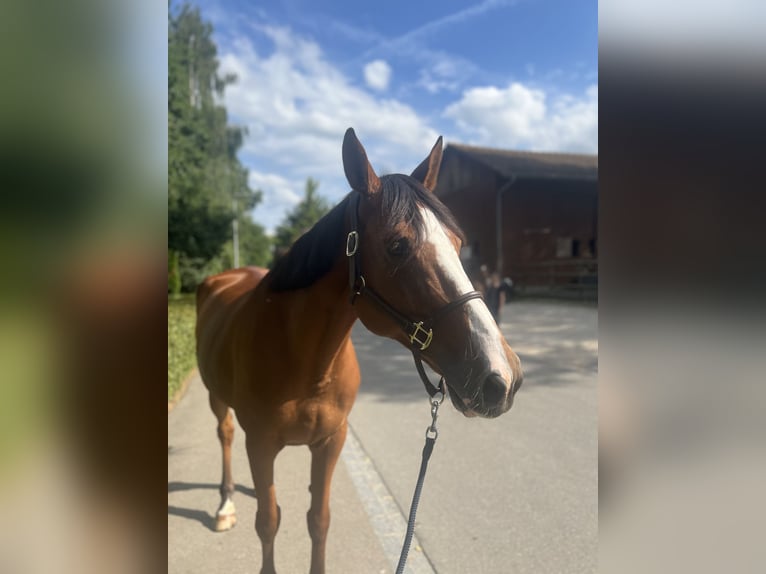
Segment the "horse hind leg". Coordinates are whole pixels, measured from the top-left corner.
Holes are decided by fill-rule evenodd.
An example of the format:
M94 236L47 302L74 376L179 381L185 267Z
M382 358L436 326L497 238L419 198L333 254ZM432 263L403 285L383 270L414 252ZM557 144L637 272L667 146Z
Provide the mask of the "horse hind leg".
M217 432L222 448L222 476L220 488L221 501L216 514L215 531L220 532L231 529L236 523L236 512L232 498L234 491L234 482L231 470L231 449L235 428L233 415L227 404L222 401L210 392L210 406L218 421Z
M330 511L329 507L330 495L330 486L335 466L341 452L347 433L347 423L344 423L334 434L318 444L311 446L312 457L311 474L311 506L307 514L307 523L310 536L312 540L312 550L310 574L325 574L325 553L327 534L330 522Z

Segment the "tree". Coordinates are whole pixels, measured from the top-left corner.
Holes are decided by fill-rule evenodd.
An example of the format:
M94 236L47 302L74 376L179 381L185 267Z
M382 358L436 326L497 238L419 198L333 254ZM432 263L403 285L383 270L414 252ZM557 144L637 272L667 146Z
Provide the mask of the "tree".
M294 241L307 231L322 217L329 211L329 205L326 199L316 193L319 183L311 178L307 178L304 197L288 214L276 230L274 244L275 259L287 251Z
M232 221L252 210L261 201L261 192L249 189L247 169L242 166L236 155L247 134L245 128L229 125L226 108L219 104L226 86L237 80L233 75L220 76L218 72L217 48L212 39L213 25L203 21L198 8L185 4L174 14L169 12L168 47L168 242L171 266L176 260L178 267L169 271L180 276L183 290L192 290L202 277L219 264L226 244L231 238Z
M239 224L239 238L240 266L252 265L262 267L268 267L271 262L272 256L271 250L272 246L271 238L265 233L265 229L260 224L256 223L248 216L240 216L238 220ZM221 270L234 267L233 250L232 241L228 241L224 247L221 259Z

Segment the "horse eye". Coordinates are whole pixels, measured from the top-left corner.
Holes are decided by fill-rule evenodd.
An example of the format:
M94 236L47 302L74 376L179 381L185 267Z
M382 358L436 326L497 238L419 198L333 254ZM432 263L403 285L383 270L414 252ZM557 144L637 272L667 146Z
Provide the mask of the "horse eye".
M396 257L400 257L404 255L408 252L409 247L408 242L406 238L399 238L390 243L388 250L390 255Z

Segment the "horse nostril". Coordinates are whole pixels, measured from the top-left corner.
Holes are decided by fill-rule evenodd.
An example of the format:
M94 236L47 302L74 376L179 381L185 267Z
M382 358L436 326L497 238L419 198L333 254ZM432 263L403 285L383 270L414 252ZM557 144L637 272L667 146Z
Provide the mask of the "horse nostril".
M506 385L504 380L500 374L496 372L492 372L484 381L482 392L483 392L483 401L485 405L490 406L496 405L501 403L504 401L508 387Z
M520 374L516 380L514 381L512 389L512 393L515 394L519 389L522 386L524 378L523 374Z

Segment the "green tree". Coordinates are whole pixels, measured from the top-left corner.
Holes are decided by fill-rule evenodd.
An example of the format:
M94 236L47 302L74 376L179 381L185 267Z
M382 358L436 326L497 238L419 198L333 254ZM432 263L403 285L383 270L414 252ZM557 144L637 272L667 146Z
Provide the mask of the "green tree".
M274 250L275 258L280 256L287 251L294 241L307 231L322 217L329 211L329 205L326 199L316 193L319 183L311 178L307 178L304 197L286 216L282 223L277 227L274 242Z
M256 223L250 218L245 218L240 223L240 258L243 264L264 267L269 267L272 257L272 242L270 237L265 233L265 229L260 224Z
M264 228L246 215L238 217L239 231L239 266L250 266L269 267L272 257L272 240L266 233ZM226 269L234 267L233 248L233 242L230 240L225 244L221 259L221 268Z
M236 156L247 134L244 128L228 124L227 110L220 103L226 86L237 80L233 75L220 76L218 72L217 48L212 39L213 26L202 19L198 8L185 4L174 13L169 11L168 46L168 246L171 257L177 257L177 269L184 290L191 290L208 273L219 266L226 243L231 239L233 219L252 211L261 199L261 192L249 189L248 173Z

